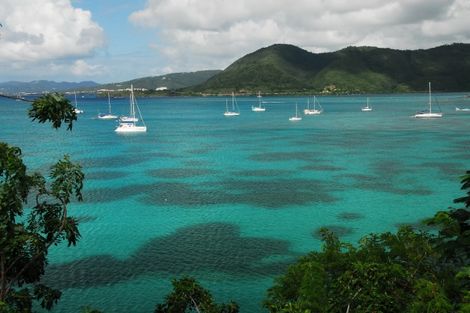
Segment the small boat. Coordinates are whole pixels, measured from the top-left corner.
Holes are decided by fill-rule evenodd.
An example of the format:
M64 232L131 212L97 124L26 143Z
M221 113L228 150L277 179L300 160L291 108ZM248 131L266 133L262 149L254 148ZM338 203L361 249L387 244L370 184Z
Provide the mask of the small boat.
M302 120L302 116L301 118L298 114L298 107L296 102L296 111L295 116L289 118L289 121L298 121Z
M470 112L470 108L462 108L456 107L455 110L457 111L466 112Z
M108 94L108 113L102 113L98 114L98 119L107 120L117 119L119 117L117 116L112 114L111 111L111 105L109 91Z
M429 109L424 111L419 112L414 115L415 118L440 118L443 116L442 112L432 112L432 108L431 91L431 84L429 81L428 85L429 91L429 98L428 102L429 106Z
M313 109L310 108L309 99L308 99L307 103L307 107L308 108L304 109L304 114L307 115L318 115L322 113L323 112L323 108L321 106L319 102L318 104L318 108L316 107L317 101L315 96L314 95L313 104Z
M258 97L257 95L258 101L258 106L252 106L252 111L255 112L262 112L266 111L266 108L262 106L262 104L260 92L258 92Z
M75 106L74 110L76 114L80 114L84 113L84 111L78 108L77 99L76 92L74 92L74 100Z
M141 113L134 95L133 85L131 85L130 103L131 109L130 108L131 115L127 118L129 118L129 122L125 122L121 120L118 126L115 130L115 132L120 133L135 133L146 132L147 128L143 119ZM138 125L136 124L139 120L136 116L136 112L138 112L143 125Z
M372 107L370 106L369 105L369 98L367 98L366 106L361 108L361 111L365 112L369 112L372 111Z
M230 112L228 104L228 100L226 100L226 111L224 112L224 116L229 116L227 117L234 116L238 116L240 115L239 111L238 106L235 99L234 92L232 92L232 109Z

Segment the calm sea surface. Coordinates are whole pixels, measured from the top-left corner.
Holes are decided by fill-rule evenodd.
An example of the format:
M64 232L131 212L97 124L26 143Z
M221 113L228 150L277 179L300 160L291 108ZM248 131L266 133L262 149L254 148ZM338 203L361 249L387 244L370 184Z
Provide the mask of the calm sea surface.
M316 231L323 226L331 227L345 240L353 242L371 232L395 231L400 224L412 224L452 205L452 200L461 195L459 178L470 166L470 113L455 112L455 106L470 106L470 99L461 94L437 94L435 98L445 115L441 120L419 120L409 117L426 106L427 94L370 96L373 112L360 112L366 96L319 97L325 112L319 116L304 116L301 122L291 122L287 119L295 113L295 102L303 109L306 97L264 97L266 113L251 112L250 107L257 102L255 97L238 97L241 116L224 118L225 98L159 98L137 99L149 131L144 134L122 136L113 132L117 122L96 120L97 113L107 111L107 99L79 98L79 107L85 111L74 126L73 133L28 121L26 113L27 104L0 98L1 140L21 147L28 167L46 173L50 165L66 153L83 166L86 178L84 203L73 203L70 211L81 220L81 239L76 247L57 246L52 251L45 281L63 291L63 296L53 312L77 312L86 305L108 312L153 312L155 306L171 289L171 279L187 275L194 276L222 302L233 300L240 304L242 312L263 312L261 303L274 278L282 273L287 265L303 254L322 247ZM126 114L128 109L128 99L113 99L113 113Z

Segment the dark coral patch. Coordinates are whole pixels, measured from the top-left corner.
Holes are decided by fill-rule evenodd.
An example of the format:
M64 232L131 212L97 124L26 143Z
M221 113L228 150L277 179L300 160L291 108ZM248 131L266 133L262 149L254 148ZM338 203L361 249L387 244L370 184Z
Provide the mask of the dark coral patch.
M253 170L245 170L232 172L234 176L251 177L262 177L281 176L286 176L290 175L294 173L294 171L287 170L273 169L257 169Z
M254 154L249 157L250 160L262 162L266 162L295 161L295 160L302 161L310 161L315 160L316 154L310 152L302 151L297 152L272 152L260 153Z
M267 267L264 260L274 256L290 256L291 260L296 254L291 252L287 241L272 239L252 237L242 237L238 228L232 224L220 223L210 223L185 227L169 235L152 239L142 246L132 255L128 259L120 260L108 255L94 256L68 263L55 265L50 265L47 269L44 282L58 288L85 288L116 283L131 280L141 275L162 275L171 274L172 276L193 273L200 271L211 271L220 272L242 277L253 274L271 276L281 273L285 269L289 262L285 261L273 262Z
M308 165L301 167L301 170L316 171L339 171L344 170L344 168L332 165L317 164L315 165Z
M351 212L342 212L337 215L338 219L343 220L356 220L364 218L364 215L359 213Z
M147 173L151 176L161 178L176 178L174 179L182 178L186 178L200 176L211 175L217 173L217 171L208 169L196 168L188 168L182 167L180 168L165 168L150 170Z

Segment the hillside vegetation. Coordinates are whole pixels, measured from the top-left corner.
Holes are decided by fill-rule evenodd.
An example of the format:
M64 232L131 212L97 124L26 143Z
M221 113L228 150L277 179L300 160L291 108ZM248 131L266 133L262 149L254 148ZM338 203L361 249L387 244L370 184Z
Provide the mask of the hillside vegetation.
M241 93L255 93L259 91L266 93L318 92L333 93L402 92L422 91L426 89L427 83L430 80L437 91L470 91L470 44L452 44L424 50L399 50L371 47L349 47L335 52L323 53L312 53L292 45L278 44L260 49L237 60L223 71L208 79L205 83L183 90L187 93L214 94L235 91Z
M204 71L173 73L164 75L147 77L139 78L123 82L101 85L96 89L113 89L128 88L132 83L135 88L145 88L151 90L161 87L165 87L170 90L178 89L196 85L203 83L213 76L221 72L220 70L204 70Z

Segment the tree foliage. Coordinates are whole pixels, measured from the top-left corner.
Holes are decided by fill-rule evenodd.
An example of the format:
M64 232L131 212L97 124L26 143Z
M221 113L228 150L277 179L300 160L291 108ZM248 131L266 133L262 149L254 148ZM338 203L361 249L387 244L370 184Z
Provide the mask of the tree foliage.
M155 313L184 313L188 312L211 313L239 313L239 308L237 304L233 302L229 302L228 304L218 304L214 302L212 295L191 277L186 277L178 280L173 280L173 291L165 297L165 302L156 306Z
M28 112L28 116L33 120L38 120L39 123L51 122L54 129L56 129L60 127L62 123L67 123L67 130L72 130L73 122L77 120L77 115L70 101L63 96L57 93L50 93L52 94L47 94L40 97L33 102L31 107Z
M342 312L408 312L412 313L425 312L470 312L470 222L469 201L470 193L465 197L456 199L455 203L464 203L466 207L437 213L427 223L437 228L437 232L431 233L416 231L408 226L401 227L396 233L371 234L361 239L356 247L342 242L330 231L323 229L323 247L321 252L313 252L302 258L288 269L287 273L276 279L274 286L270 288L264 305L271 313ZM470 173L462 177L462 190L470 190Z
M0 310L7 312L31 312L33 301L38 301L43 308L50 310L60 297L61 292L40 283L41 278L45 271L48 252L50 247L64 241L71 245L75 245L80 236L77 220L68 214L68 206L73 199L82 200L82 190L84 176L79 165L73 163L67 155L52 166L47 178L38 173L28 173L26 165L23 163L21 149L4 143L0 142ZM32 108L29 112L30 117L41 122L50 121L54 128L59 128L62 122L68 123L68 129L72 129L72 122L77 118L69 101L58 95L45 95L33 102Z

